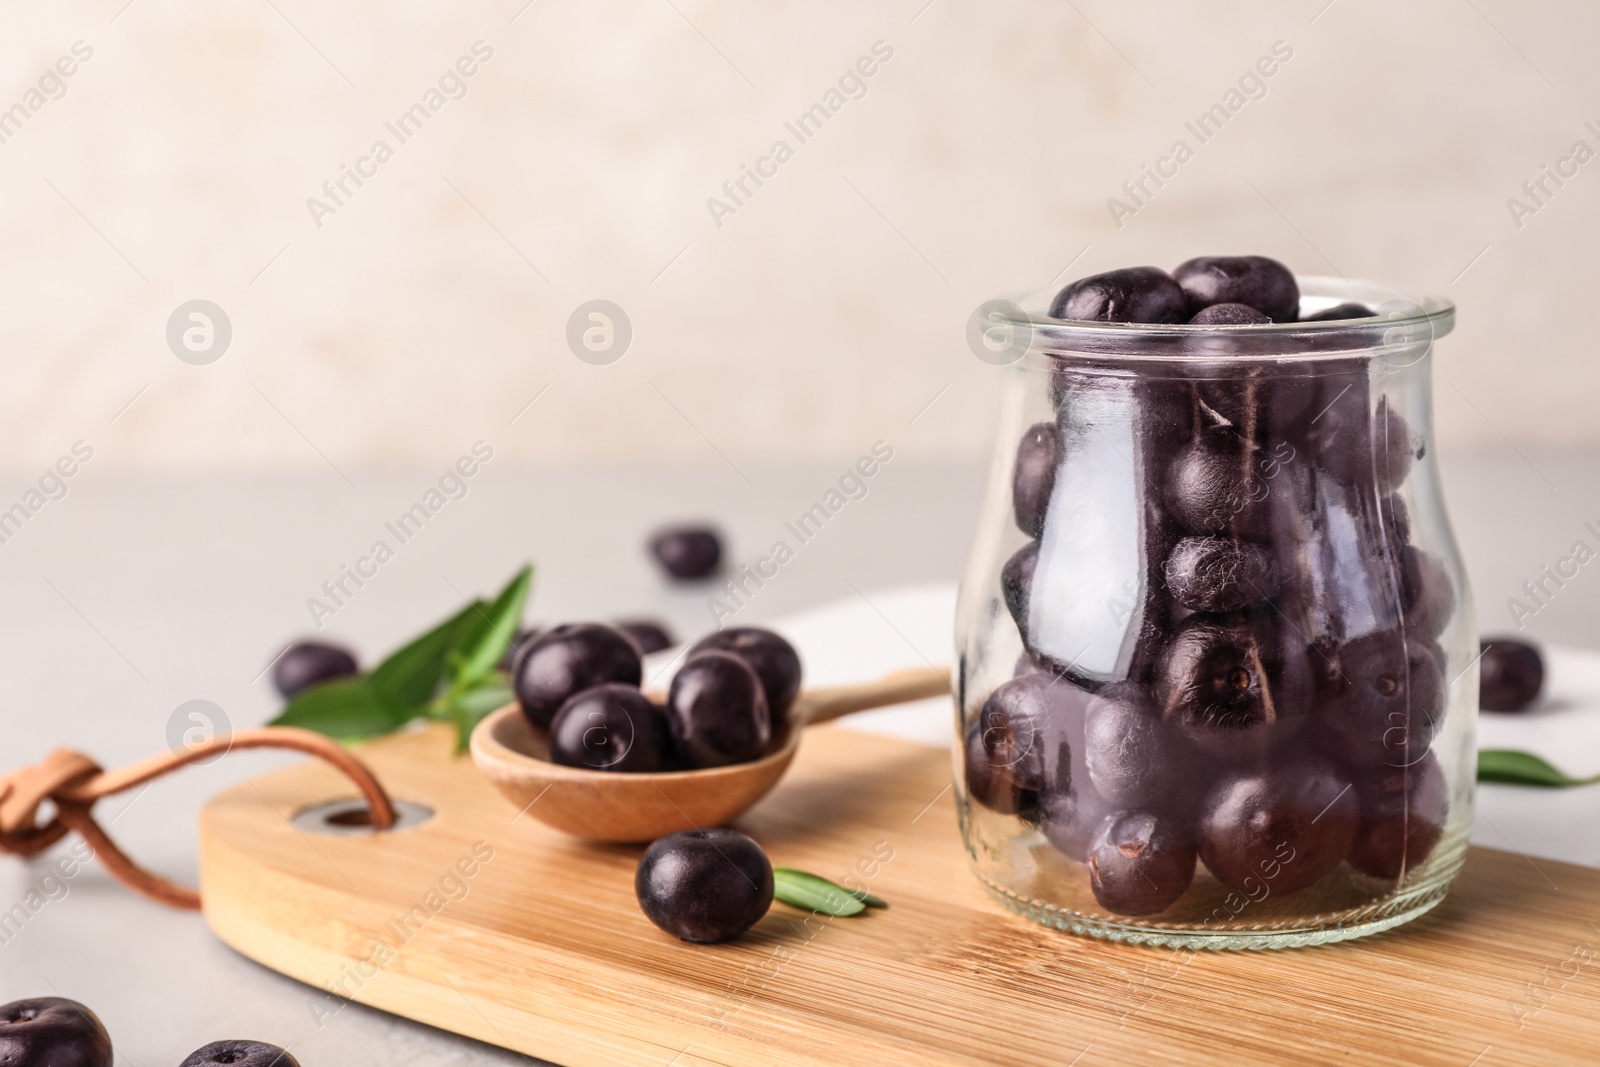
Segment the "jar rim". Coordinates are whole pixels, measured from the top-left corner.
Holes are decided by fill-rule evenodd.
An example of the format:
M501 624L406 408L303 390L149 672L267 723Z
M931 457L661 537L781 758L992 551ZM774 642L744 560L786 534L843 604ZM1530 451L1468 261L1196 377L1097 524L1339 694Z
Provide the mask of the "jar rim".
M977 331L1005 329L1005 347L986 346L1005 358L979 357L1001 365L1022 361L1045 368L1088 355L1099 361L1242 362L1310 361L1328 359L1403 359L1407 365L1425 356L1433 341L1453 331L1456 308L1449 299L1438 296L1413 297L1395 287L1376 282L1325 276L1299 276L1302 305L1313 313L1347 302L1362 304L1378 312L1374 317L1241 325L1146 324L1055 319L1047 311L1056 289L987 302L974 317Z

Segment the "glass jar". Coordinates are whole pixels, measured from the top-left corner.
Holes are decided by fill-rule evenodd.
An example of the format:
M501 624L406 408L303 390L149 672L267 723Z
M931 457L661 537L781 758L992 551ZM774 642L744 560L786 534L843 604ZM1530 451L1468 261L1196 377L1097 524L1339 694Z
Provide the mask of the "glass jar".
M1335 279L1301 278L1304 315L1353 300L1380 312L1369 318L1243 326L1156 326L1058 321L1001 301L985 306L987 351L1008 356L996 459L958 607L955 771L962 833L978 877L1010 908L1049 925L1114 940L1194 948L1272 948L1341 940L1395 927L1438 904L1463 862L1472 818L1477 641L1469 591L1440 494L1431 429L1431 345L1453 327L1454 306L1436 299L1417 304L1384 287Z

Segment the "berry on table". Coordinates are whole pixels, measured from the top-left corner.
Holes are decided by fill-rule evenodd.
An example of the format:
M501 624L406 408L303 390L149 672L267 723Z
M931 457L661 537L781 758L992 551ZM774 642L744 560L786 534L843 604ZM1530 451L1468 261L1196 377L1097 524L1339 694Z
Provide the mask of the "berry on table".
M99 1018L83 1004L62 997L43 997L20 1000L0 1006L0 1066L13 1067L113 1067L113 1050L109 1037Z
M234 1067L298 1067L298 1061L284 1049L263 1042L244 1040L225 1040L211 1043L197 1050L184 1060L180 1067L211 1067L215 1065L230 1065Z
M1538 698L1543 687L1545 670L1541 655L1534 645L1511 638L1499 637L1484 640L1481 644L1481 656L1479 662L1480 690L1480 708L1500 712L1519 712L1531 707Z
M693 525L663 527L651 536L649 547L652 555L667 574L676 580L693 580L708 577L716 571L722 560L723 550L719 533L709 526Z
M774 894L774 877L770 861L755 840L734 830L720 828L683 831L658 839L647 849L638 866L635 879L636 896L645 915L661 929L689 942L710 943L728 940L745 932L769 910Z
M359 664L351 651L339 645L313 641L291 643L274 662L271 673L274 686L284 699L289 699L310 688L330 681L354 676L359 673Z

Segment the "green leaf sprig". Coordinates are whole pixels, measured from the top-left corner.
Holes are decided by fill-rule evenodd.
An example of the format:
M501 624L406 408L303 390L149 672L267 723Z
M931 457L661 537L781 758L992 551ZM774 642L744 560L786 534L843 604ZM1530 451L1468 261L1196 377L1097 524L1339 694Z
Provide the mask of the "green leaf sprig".
M1576 778L1569 776L1538 756L1517 750L1486 749L1478 751L1478 781L1550 788L1568 788L1600 783L1600 775L1582 778Z
M499 665L519 625L531 585L532 565L521 568L493 601L474 600L463 609L385 658L369 674L322 684L297 695L270 725L303 727L345 741L382 735L420 718L452 722L457 729L457 754L465 751L473 728L485 715L514 699L508 680Z
M869 907L887 908L888 904L880 898L864 890L849 890L817 875L791 868L779 867L773 869L775 898L794 907L838 917L855 916Z

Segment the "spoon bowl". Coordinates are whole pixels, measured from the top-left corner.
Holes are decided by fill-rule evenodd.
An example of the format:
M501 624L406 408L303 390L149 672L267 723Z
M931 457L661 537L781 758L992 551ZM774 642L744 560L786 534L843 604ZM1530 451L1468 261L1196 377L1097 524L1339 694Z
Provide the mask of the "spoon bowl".
M469 750L478 769L515 807L554 828L587 840L622 843L647 842L677 831L724 825L751 807L777 784L796 754L803 728L857 711L948 694L950 687L948 668L927 668L893 674L875 682L802 691L787 715L789 726L768 755L750 762L705 769L643 773L612 772L566 766L550 761L546 735L532 726L514 702L483 718L472 734Z

